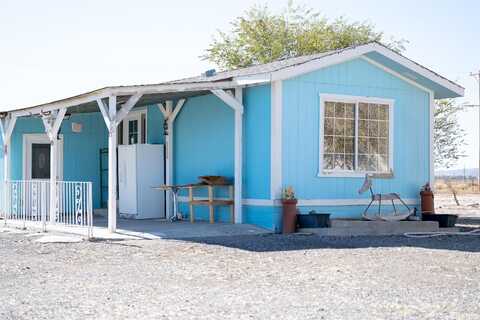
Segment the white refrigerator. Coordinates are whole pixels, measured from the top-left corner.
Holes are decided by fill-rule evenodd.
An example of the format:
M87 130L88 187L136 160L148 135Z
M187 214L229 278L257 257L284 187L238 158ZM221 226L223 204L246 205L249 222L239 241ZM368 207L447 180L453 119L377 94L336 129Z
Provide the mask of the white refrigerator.
M119 208L120 217L132 219L144 219L165 218L165 193L151 188L164 184L164 146L155 144L134 144L132 145L118 145L118 152Z

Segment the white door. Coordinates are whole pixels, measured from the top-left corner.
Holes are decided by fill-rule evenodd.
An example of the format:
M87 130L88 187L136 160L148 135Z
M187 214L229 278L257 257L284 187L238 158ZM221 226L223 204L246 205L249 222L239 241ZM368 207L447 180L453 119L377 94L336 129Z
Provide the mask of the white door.
M46 180L50 179L50 152L51 144L46 134L23 134L23 176L25 180ZM57 148L57 180L63 180L63 140L61 136Z

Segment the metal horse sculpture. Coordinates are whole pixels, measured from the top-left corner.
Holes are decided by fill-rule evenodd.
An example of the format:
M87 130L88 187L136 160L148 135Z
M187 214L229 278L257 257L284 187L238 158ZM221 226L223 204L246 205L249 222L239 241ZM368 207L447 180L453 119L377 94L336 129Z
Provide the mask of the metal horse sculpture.
M363 212L362 217L366 220L372 220L395 221L406 220L410 216L416 212L410 208L401 198L398 193L375 194L373 190L373 179L385 177L385 174L366 174L364 182L362 186L359 190L359 195L370 190L371 196L371 200L367 207ZM394 211L389 214L385 214L382 210L382 201L390 201ZM378 203L378 212L374 215L368 215L368 211L373 203ZM403 207L407 208L407 212L402 213L398 211L394 201L399 201Z

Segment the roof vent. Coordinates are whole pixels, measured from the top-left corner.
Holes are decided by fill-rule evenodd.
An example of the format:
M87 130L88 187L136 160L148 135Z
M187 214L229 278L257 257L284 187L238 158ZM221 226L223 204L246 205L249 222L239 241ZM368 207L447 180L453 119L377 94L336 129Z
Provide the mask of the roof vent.
M206 77L211 77L216 75L216 71L215 69L211 69L204 72L206 73L202 74Z

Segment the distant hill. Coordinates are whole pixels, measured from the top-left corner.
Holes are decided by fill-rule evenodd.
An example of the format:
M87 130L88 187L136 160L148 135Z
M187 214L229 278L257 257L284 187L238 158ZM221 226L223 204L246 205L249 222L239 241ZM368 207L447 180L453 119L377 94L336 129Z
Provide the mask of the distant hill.
M478 168L468 168L464 169L460 169L440 170L436 170L435 172L435 176L438 177L477 177L478 175Z

